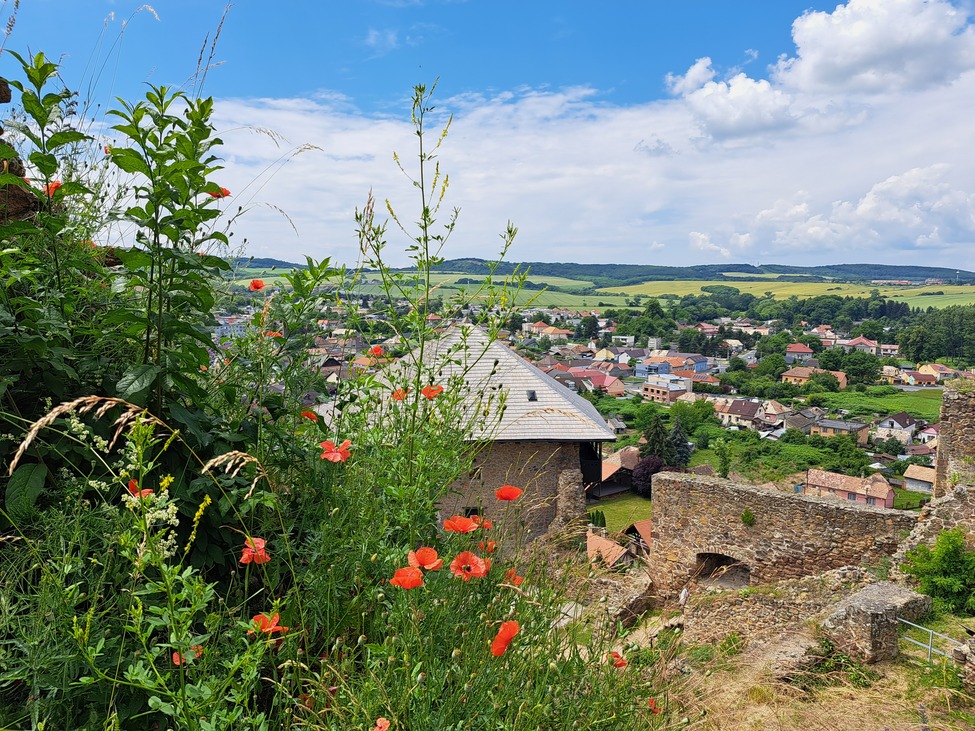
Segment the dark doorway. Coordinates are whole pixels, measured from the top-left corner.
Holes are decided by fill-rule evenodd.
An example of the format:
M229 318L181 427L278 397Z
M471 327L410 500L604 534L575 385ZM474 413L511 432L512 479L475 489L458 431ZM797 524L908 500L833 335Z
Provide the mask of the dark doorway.
M750 570L748 566L733 557L717 553L697 553L695 573L699 584L724 589L738 589L750 585Z

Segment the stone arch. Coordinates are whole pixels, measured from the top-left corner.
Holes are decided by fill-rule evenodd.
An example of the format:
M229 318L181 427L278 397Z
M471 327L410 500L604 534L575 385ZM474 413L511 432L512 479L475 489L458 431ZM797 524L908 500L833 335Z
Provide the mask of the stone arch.
M743 588L749 585L751 581L751 567L743 561L735 557L723 553L699 552L696 556L694 575L699 584L724 589L736 589Z

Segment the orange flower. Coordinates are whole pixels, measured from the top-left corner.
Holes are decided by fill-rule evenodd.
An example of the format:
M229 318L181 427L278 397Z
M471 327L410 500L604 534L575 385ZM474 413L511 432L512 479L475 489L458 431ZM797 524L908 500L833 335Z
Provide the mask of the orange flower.
M271 559L265 549L266 543L265 539L255 538L247 538L245 541L245 546L242 550L242 554L240 560L240 564L245 565L252 562L258 565L268 563Z
M200 370L205 372L206 370L207 372L208 368L206 365L201 365L200 368Z
M401 401L405 399L409 392L409 389L398 389L393 392L391 396L393 400Z
M627 666L627 662L619 653L615 651L608 652L608 659L613 662L614 666L617 668L622 668Z
M173 652L172 657L173 662L176 666L180 666L186 662L186 658L178 652ZM190 647L194 659L200 657L202 653L202 645L195 645Z
M105 145L103 149L104 149L104 153L107 155L111 153L111 148L109 145Z
M345 462L349 459L351 442L350 440L345 440L341 445L337 446L330 439L319 443L323 450L320 458L334 463Z
M267 331L265 334L266 337L283 337L282 333L278 331Z
M256 615L252 618L252 622L256 625L257 630L271 635L275 632L279 632L283 633L288 631L288 626L279 626L280 615L276 612L272 615L260 614ZM246 634L253 634L256 630L250 629Z
M521 585L524 581L524 577L517 575L517 574L514 568L510 568L505 574L505 580L509 583L515 586Z
M496 549L496 542L493 540L485 541L481 541L478 545L479 549L486 551L488 553L493 553Z
M476 530L479 526L478 522L467 517L455 515L445 520L443 527L444 531L449 532L468 533Z
M476 514L470 518L480 527L484 530L488 530L493 527L493 523L489 519L483 518L480 515Z
M511 620L502 623L491 645L491 653L496 657L503 655L511 641L518 633L520 629L520 625L517 621Z
M650 698L648 704L649 708L652 713L657 714L661 713L662 709L658 707L654 698Z
M422 395L429 400L433 400L443 393L444 389L441 385L427 385L421 391Z
M312 421L317 422L319 418L316 412L306 410L301 412L300 416L307 419Z
M390 584L397 586L405 590L416 588L424 584L422 575L422 571L418 568L410 566L402 568L396 570L392 579L390 579Z
M207 192L212 197L217 198L221 198L230 196L231 192L226 188L220 187L218 192Z
M464 551L457 555L450 565L450 568L455 577L468 581L472 578L481 578L485 576L489 568L485 561L470 551Z
M49 197L53 197L54 193L63 185L60 181L54 181L44 186L44 191L45 195Z
M523 490L517 487L510 485L505 485L495 491L496 499L504 501L513 501L523 494Z
M376 724L373 731L387 731L390 727L390 721L384 717L380 717L376 719Z
M369 354L374 357L381 357L383 354L383 350L381 346L377 345L370 348Z
M153 494L153 489L140 489L138 482L134 479L130 479L127 489L132 496L141 499Z
M429 571L440 569L443 564L443 560L439 558L436 550L428 547L421 547L415 552L409 550L408 557L408 565L414 568L422 568Z
M249 285L249 289L252 291L258 291L262 290L265 286L263 280L259 279L252 279Z

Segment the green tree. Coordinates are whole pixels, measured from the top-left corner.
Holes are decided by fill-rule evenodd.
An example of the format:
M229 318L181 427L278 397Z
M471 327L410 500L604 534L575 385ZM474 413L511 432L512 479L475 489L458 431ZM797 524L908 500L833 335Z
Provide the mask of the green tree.
M826 370L839 371L842 369L843 361L843 351L840 349L829 349L818 354L817 359L821 368Z
M860 351L850 351L843 359L842 369L846 374L850 384L871 384L876 382L880 374L881 368L879 358L872 354Z
M673 425L668 436L669 441L674 457L673 466L686 467L690 462L692 451L692 447L688 440L687 434L684 429L679 419L673 419Z
M943 609L953 612L975 613L975 550L967 550L964 530L958 528L941 532L938 536L933 548L922 544L906 553L907 562L901 566L903 571L918 580L921 591L936 599Z
M713 445L713 449L718 460L718 474L723 478L727 478L731 470L733 458L732 446L726 438L716 439Z
M674 465L675 456L668 432L659 413L653 413L647 428L643 433L646 443L640 446L640 456L644 458L655 456L659 457L665 465Z

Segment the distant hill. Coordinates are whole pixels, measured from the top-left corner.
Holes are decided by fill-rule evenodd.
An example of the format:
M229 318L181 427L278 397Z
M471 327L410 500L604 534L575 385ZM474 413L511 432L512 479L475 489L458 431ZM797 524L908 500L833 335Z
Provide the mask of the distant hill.
M683 267L619 264L592 264L533 262L502 262L495 271L502 275L512 274L517 267L522 271L528 268L533 276L557 276L590 281L601 287L634 285L651 280L725 280L732 282L766 274L778 274L786 278L803 276L806 281L825 278L846 281L913 279L938 279L968 281L975 280L975 272L937 267L903 266L876 264L848 264L808 267L780 265L712 264ZM473 258L447 260L439 267L442 271L461 272L484 276L488 271L489 261Z
M237 267L271 269L271 268L288 270L295 269L307 269L307 264L298 264L272 258L250 258L242 257L237 259L232 263Z

